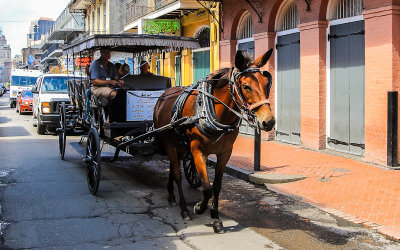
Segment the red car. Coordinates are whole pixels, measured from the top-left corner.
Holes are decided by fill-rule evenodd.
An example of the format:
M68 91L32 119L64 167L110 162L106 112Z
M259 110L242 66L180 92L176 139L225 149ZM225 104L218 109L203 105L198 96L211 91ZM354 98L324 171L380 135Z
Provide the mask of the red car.
M33 95L31 91L29 90L24 90L17 96L16 107L16 112L18 112L21 114L29 112L32 112L33 100Z

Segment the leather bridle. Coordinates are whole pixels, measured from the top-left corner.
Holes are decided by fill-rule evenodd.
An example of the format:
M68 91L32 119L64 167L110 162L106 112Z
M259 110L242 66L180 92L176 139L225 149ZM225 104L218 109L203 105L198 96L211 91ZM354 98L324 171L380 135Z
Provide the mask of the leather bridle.
M262 71L257 67L251 67L241 72L234 68L231 69L231 75L229 79L230 89L230 93L233 100L238 108L249 117L253 124L257 124L257 120L256 115L253 110L265 104L270 104L269 97L270 91L272 84L272 78L271 74L267 71ZM268 78L267 90L267 94L268 98L259 101L252 104L249 104L246 102L241 89L239 83L240 78L246 73L251 73L253 74L258 72L261 73L263 76ZM236 97L236 93L239 99L239 101Z

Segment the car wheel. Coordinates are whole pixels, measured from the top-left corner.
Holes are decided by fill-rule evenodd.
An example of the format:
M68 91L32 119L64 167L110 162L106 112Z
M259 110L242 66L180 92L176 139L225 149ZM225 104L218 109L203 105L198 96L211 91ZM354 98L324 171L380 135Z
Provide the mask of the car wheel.
M40 116L38 116L37 121L37 133L40 135L44 135L46 130L45 125L44 127L41 123Z

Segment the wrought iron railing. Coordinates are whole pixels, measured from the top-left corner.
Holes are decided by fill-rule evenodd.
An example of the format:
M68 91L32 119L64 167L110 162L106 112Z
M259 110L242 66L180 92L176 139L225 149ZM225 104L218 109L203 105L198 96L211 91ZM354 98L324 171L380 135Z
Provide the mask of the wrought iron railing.
M164 7L173 3L180 1L181 0L153 0L152 2L152 6L149 6L147 0L132 0L131 2L127 3L126 20L126 24L133 22L142 17L148 14Z
M41 56L41 60L43 60L47 57L49 53L48 54L48 50L44 52Z
M62 49L63 48L59 45L61 44L56 43L54 44L48 49L48 53L49 55L53 52L58 49Z

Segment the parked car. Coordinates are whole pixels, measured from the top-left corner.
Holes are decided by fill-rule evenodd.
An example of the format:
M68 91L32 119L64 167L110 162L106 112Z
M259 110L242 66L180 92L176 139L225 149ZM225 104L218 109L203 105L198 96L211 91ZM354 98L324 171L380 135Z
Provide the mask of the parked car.
M29 90L25 90L18 94L16 104L16 112L19 112L20 115L24 113L31 112L32 112L33 99L33 95L31 91Z
M4 95L5 92L6 94L6 88L5 83L0 83L0 97Z
M32 88L33 98L33 118L37 119L37 134L44 134L47 129L54 130L60 126L59 106L63 102L69 103L67 80L72 80L74 77L70 75L62 74L46 74L39 76L34 87Z

